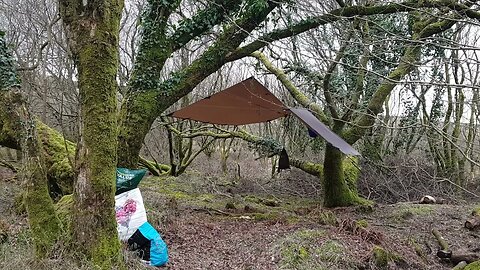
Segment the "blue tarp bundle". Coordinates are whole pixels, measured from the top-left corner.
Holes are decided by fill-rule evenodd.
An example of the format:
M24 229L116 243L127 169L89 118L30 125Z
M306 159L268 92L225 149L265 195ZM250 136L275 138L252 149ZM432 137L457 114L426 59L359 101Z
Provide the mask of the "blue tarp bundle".
M158 232L146 221L132 236L128 241L128 244L131 250L136 250L139 254L139 255L143 260L148 261L150 265L157 266L161 266L165 265L168 261L168 250L166 244L163 240Z

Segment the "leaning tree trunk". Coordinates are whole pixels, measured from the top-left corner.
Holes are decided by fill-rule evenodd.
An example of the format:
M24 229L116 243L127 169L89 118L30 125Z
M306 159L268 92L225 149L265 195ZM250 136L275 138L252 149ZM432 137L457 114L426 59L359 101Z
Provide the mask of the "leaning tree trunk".
M370 99L366 108L366 112L358 115L351 127L343 133L343 137L347 143L353 144L362 138L368 129L374 125L376 117L381 111L383 105L397 84L402 79L416 68L416 64L419 60L421 55L421 44L413 43L407 46L398 66L393 70L389 74L377 87L374 93ZM358 196L356 191L347 192L347 185L343 178L341 166L341 155L337 150L330 146L326 151L324 165L325 163L325 206L341 206L361 202L364 200L357 201ZM414 32L412 35L412 40L421 40L442 32L452 27L456 23L455 18L451 19L432 20L426 17L420 18L413 25Z
M198 58L185 68L171 74L169 78L159 84L161 71L164 61L173 53L172 48L176 50L185 44L180 40L172 39L166 40L162 28L168 22L161 19L168 19L168 14L173 11L168 1L151 1L144 16L143 29L143 35L129 88L130 92L126 101L122 107L118 140L118 165L122 167L137 167L139 159L139 153L145 138L156 118L181 98L189 93L201 82L228 62L227 57L248 37L249 33L261 24L267 16L279 3L272 1L266 1L266 4L254 9L247 9L241 12L239 18L225 27L223 31L212 45ZM213 25L222 21L229 8L222 9L206 17L212 19ZM189 26L193 32L188 33L191 38L201 34L209 28L203 29L204 22ZM152 25L157 25L158 29L152 32ZM236 1L232 1L233 9ZM216 8L222 7L215 3ZM166 8L162 6L168 4Z
M61 231L60 224L55 212L52 200L49 195L46 172L40 148L36 131L35 122L27 109L26 103L20 90L17 78L10 55L7 51L3 33L0 33L0 110L1 142L8 142L9 145L17 148L21 148L22 164L20 172L20 178L25 185L26 191L24 197L26 207L28 215L28 220L35 246L36 255L41 258L45 257L51 250Z
M68 32L70 47L73 53L78 71L81 115L81 138L77 148L76 165L77 176L74 189L73 238L77 251L85 255L98 267L104 269L111 269L113 265L120 261L120 244L117 234L114 207L116 156L117 123L116 118L117 107L116 98L117 88L116 77L118 65L119 24L123 5L123 0L84 1L76 0L60 1L60 11Z
M58 131L47 126L36 118L35 124L36 132L41 150L44 169L47 175L49 190L52 197L58 197L61 195L71 194L73 191L73 182L74 174L72 166L75 150L75 145L71 142L65 139ZM0 145L6 147L18 150L17 154L20 161L22 155L19 141L17 141L18 135L13 133L11 118L11 116L5 112L0 112Z

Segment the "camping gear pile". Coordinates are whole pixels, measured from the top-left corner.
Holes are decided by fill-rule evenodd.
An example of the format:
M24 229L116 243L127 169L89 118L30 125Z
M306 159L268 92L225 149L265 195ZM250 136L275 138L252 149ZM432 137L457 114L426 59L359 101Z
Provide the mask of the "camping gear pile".
M160 235L147 220L146 212L140 190L137 186L145 175L147 170L143 169L137 170L132 170L124 168L117 168L116 186L115 207L117 225L117 229L119 237L122 242L127 242L130 250L134 251L148 264L154 266L161 266L166 264L168 260L168 252L167 247Z

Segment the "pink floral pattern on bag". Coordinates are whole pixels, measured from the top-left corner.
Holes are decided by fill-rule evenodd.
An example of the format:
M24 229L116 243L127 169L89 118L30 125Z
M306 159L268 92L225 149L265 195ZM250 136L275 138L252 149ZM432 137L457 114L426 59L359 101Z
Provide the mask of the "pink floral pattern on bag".
M124 204L124 205L115 209L116 211L116 217L117 223L121 225L122 226L127 227L132 215L136 212L137 208L137 203L136 201L132 199L128 199Z

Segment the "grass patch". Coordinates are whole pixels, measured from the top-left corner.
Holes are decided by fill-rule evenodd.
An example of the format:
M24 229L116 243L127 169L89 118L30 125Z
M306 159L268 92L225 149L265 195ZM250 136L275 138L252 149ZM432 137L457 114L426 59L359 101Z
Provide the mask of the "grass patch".
M279 269L316 269L320 270L335 269L350 269L354 267L352 262L348 258L345 247L340 242L333 240L326 240L324 239L327 235L326 231L322 230L318 230L301 229L286 237L277 244L277 247L280 251L280 256Z
M273 198L263 198L251 195L248 195L244 197L244 201L257 204L261 204L270 207L279 207L281 204L281 202Z
M197 179L194 173L189 179L184 175L177 177L163 176L165 177L151 177L144 180L140 183L140 189L144 189L146 194L158 194L155 200L159 202L159 198L166 203L172 200L178 202L178 205L189 208L215 209L227 212L233 217L249 215L253 220L262 221L277 220L291 224L302 220L302 216L309 212L313 206L319 203L311 199L304 199L293 197L278 198L273 196L230 194L221 193L216 189L215 184L218 184L213 177L210 181L203 179ZM160 211L166 205L157 205L150 206L148 210ZM299 209L307 209L305 214L297 213ZM163 215L159 215L160 221Z
M328 240L320 247L315 250L321 260L325 262L329 262L335 264L342 261L344 255L346 250L345 249L341 244L334 240Z
M480 260L475 262L474 262L467 265L464 269L465 270L480 270Z
M326 210L327 211L322 211L318 216L318 220L319 224L326 225L336 226L338 223L337 217L336 216L332 211Z
M277 212L271 212L267 213L253 213L253 215L254 219L258 221L273 220L280 219L281 217L279 213Z
M368 227L368 225L369 225L367 220L363 219L358 220L356 222L356 226L360 228L364 228L364 229Z
M479 216L480 218L480 205L477 205L477 207L476 205L472 211L472 215L477 216Z
M379 246L374 246L373 251L373 259L375 266L376 266L381 269L387 269L388 267L389 262L398 262L402 260L402 258L398 255Z
M201 188L199 188L192 183L186 182L182 179L169 176L167 177L153 177L143 180L140 185L140 189L145 188L149 189L152 191L161 195L167 200L174 200L178 202L193 206L202 207L207 206L211 204L215 204L218 196L211 194L207 193L203 193Z
M394 220L401 221L409 219L415 216L427 216L433 213L435 209L432 205L404 205L399 207L399 209L395 210L392 216Z

